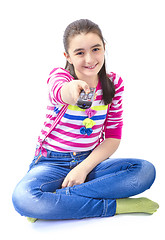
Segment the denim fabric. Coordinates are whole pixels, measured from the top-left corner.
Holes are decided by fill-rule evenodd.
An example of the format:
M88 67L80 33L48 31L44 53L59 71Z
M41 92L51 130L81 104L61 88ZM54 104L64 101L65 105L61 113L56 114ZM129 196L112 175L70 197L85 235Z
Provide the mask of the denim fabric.
M116 199L129 197L141 193L150 187L154 181L155 177L155 168L151 163L145 160L128 158L123 159L121 158L116 159L110 158L97 165L88 175L85 183L61 189L61 185L64 179L71 169L72 169L89 155L92 151L75 153L60 153L47 150L47 157L40 156L35 157L31 164L28 172L22 180L17 185L13 193L12 198L15 209L22 215L35 218L44 219L78 219L90 217L106 217L115 215L116 209Z

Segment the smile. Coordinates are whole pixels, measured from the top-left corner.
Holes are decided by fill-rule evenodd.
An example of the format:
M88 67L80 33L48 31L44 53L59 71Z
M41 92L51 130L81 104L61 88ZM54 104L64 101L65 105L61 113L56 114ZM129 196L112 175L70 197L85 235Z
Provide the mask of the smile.
M86 69L94 69L97 65L98 63L92 66L85 66Z

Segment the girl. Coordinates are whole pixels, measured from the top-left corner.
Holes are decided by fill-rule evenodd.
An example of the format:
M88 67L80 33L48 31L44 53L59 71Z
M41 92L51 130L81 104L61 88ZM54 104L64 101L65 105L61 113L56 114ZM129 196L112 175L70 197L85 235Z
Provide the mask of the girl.
M122 117L122 96L124 88L122 79L117 74L113 73L107 74L105 64L105 43L99 26L89 20L83 19L72 23L66 28L63 39L64 41L65 55L67 63L65 69L59 68L54 69L50 74L48 81L49 91L49 104L47 108L46 121L39 137L35 156L28 172L15 188L12 199L15 208L20 214L28 217L32 221L38 219L77 219L89 217L104 217L113 216L116 214L136 212L143 212L151 214L157 210L158 204L146 198L127 198L140 193L151 187L155 178L155 168L150 162L138 159L116 159L110 158L117 149L120 143L123 122ZM81 109L76 104L82 89L88 94L91 88L95 88L95 98L90 109ZM101 140L104 131L105 138Z

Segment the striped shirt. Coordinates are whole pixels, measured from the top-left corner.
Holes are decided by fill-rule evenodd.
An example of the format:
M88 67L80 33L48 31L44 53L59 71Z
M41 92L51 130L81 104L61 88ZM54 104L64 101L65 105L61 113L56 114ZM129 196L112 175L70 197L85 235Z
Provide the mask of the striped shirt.
M102 91L101 86L99 80L96 90L96 97L91 106L88 110L82 109L75 105L69 105L66 112L57 125L52 131L46 138L43 143L42 147L49 150L60 152L79 152L91 150L95 148L99 142L100 134L106 119L105 138L112 138L121 139L121 135L123 123L122 114L122 96L124 88L122 79L114 73L110 73L109 75L114 83L115 87L115 95L111 104L109 107L103 103L102 98ZM40 142L44 139L52 125L58 113L62 107L65 104L62 100L60 92L62 87L66 82L70 81L74 81L74 79L69 72L64 69L60 68L56 68L51 72L47 82L49 89L49 103L47 107L46 120L44 123L44 126L38 139L38 142Z

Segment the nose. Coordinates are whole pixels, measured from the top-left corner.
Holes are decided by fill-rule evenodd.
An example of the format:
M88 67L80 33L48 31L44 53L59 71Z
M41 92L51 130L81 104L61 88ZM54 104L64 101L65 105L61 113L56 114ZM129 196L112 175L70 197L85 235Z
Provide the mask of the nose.
M89 53L87 53L86 56L85 60L87 64L91 64L93 61L92 55Z

